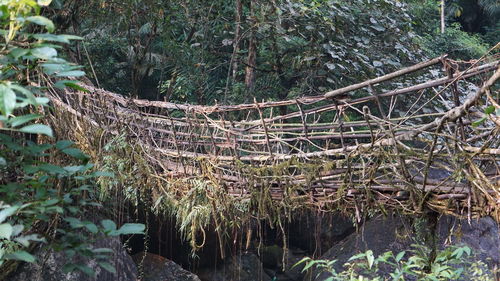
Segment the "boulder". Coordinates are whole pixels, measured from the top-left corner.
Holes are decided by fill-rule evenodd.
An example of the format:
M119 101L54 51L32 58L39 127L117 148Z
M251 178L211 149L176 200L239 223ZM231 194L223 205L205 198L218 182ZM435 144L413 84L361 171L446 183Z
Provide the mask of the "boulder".
M201 269L198 273L198 275L202 281L231 281L235 280L242 281L270 281L272 280L266 273L259 258L255 254L249 253L242 253L244 254L229 258L221 265L216 268L209 268Z
M305 275L302 271L302 267L298 266L294 267L295 264L301 260L307 255L305 251L298 249L291 248L287 252L285 258L285 266L281 270L277 272L274 276L276 281L302 281Z
M141 252L133 256L133 260L135 261L141 272L141 281L200 281L200 279L194 274L184 269L179 265L172 261L164 257L150 253Z
M481 261L487 264L489 268L493 268L495 266L500 266L500 236L499 225L492 217L485 217L478 219L473 219L470 224L465 220L460 220L456 218L448 216L444 216L438 221L437 230L439 245L442 249L446 244L455 245L466 245L472 249L476 259Z
M137 269L135 264L124 248L119 238L114 237L112 238L106 238L98 239L93 246L96 248L109 248L113 250L113 254L109 262L115 266L116 270L116 274L111 273L103 269L93 260L83 262L95 272L95 278L80 272L64 273L62 270L63 266L67 263L68 259L63 252L59 252L38 250L35 254L37 258L37 263L23 263L12 276L6 279L10 281L103 281L137 281Z
M411 245L415 243L414 238L416 234L409 219L399 216L390 216L388 217L378 216L367 222L363 225L358 233L354 233L330 249L322 256L318 259L337 260L334 270L343 271L342 265L351 257L361 252L372 250L375 256L391 250L394 254L411 249ZM481 269L492 277L492 273L500 263L500 241L499 226L492 218L488 217L472 220L469 225L467 221L448 216L443 216L437 220L435 235L436 245L438 249L442 249L449 245L463 246L464 245L472 249L474 255L467 258L464 262L469 262L475 264L479 261L486 267ZM324 280L328 275L322 274L315 280ZM382 274L386 271L383 267L381 270Z
M350 218L339 214L308 212L303 213L305 214L295 216L288 228L288 236L290 247L300 248L312 253L322 254L349 235L355 232L355 226Z

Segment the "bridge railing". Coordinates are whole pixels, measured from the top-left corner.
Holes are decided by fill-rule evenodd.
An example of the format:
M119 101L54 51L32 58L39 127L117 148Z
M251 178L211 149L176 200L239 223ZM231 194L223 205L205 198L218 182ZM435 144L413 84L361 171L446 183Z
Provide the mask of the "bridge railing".
M54 106L75 117L74 122L83 122L101 130L105 138L125 134L128 142L141 147L154 168L163 176L170 180L199 178L219 187L232 196L242 198L251 198L256 190L264 190L273 199L295 201L322 208L343 203L356 207L360 199L409 209L422 208L414 202L423 202L433 208L452 209L459 211L491 212L500 204L499 135L500 122L497 115L483 112L485 108L498 106L498 99L488 91L498 78L500 62L494 57L470 63L457 62L441 57L399 71L321 95L276 102L259 102L237 105L193 105L133 99L87 85L82 85L87 91L50 91ZM435 72L438 64L443 73L442 77L434 79L428 70L431 66ZM391 81L407 78L411 85ZM68 128L76 127L67 123Z

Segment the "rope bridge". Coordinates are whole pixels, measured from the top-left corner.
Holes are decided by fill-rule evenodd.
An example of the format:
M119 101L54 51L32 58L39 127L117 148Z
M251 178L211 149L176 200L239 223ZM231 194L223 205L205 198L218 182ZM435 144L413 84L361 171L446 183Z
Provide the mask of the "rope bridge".
M266 101L235 105L195 105L134 99L82 84L84 91L54 89L51 81L47 81L54 109L52 115L58 133L77 140L87 151L100 150L106 141L121 136L141 155L151 172L151 194L156 201L163 199L180 200L200 193L199 182L204 183L201 189L208 201L218 197L221 201L244 202L259 201L257 209L272 204L294 208L311 207L323 210L345 208L360 213L371 206L379 208L398 208L408 212L422 212L424 208L464 215L493 215L499 219L500 191L500 120L498 113L499 94L490 90L500 75L499 58L493 57L472 62L456 62L443 56L373 79L320 95L280 101Z

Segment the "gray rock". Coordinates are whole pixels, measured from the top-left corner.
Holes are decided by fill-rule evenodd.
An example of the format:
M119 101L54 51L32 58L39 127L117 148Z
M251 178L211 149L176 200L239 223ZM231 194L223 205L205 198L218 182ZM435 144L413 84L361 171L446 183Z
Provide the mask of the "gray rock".
M391 251L397 253L403 250L407 250L411 244L411 226L402 218L398 216L385 218L380 216L365 223L360 229L359 233L354 233L327 251L320 259L337 260L335 266L335 270L339 272L343 270L343 264L347 262L349 258L356 254L369 250L373 251L375 256L383 253L387 251ZM327 275L321 275L318 280L322 280Z
M200 279L194 274L184 269L179 265L172 261L164 257L150 253L142 252L137 254L132 257L142 272L141 281L200 281Z
M284 271L276 275L276 281L302 281L305 275L302 271L302 267L298 266L294 267L294 265L306 256L306 253L297 249L289 249L285 258L286 263L284 269Z
M289 233L288 236L290 245L302 249L321 255L322 254L349 235L355 232L355 227L351 219L338 214L325 213L305 212L307 213L295 217L292 221L288 229Z
M457 245L466 245L471 248L476 255L475 258L486 263L491 269L495 266L500 266L500 237L499 226L492 217L485 217L478 219L472 219L470 225L466 220L462 220L452 217L447 216L442 218L438 221L437 232L441 248L446 244Z
M113 238L106 238L97 240L94 246L96 248L110 248L114 252L109 262L115 266L117 274L113 274L99 267L94 260L83 262L92 269L93 269L96 275L95 278L87 275L81 272L76 272L65 274L62 270L63 266L69 261L63 252L43 251L36 252L38 263L23 263L8 281L101 281L137 281L137 269L135 264L124 248L118 237Z
M256 255L249 253L243 253L245 254L230 258L218 268L199 270L198 275L202 281L231 281L235 280L242 281L270 281L272 280L265 272L261 262Z
M337 260L335 267L336 271L343 271L342 265L353 255L369 250L373 250L375 256L379 255L387 251L391 251L396 254L402 251L411 249L411 245L415 243L415 233L409 221L401 216L394 216L388 217L378 216L364 224L358 233L354 233L327 251L320 259ZM472 249L474 256L468 257L468 262L474 262L481 261L488 267L483 269L488 271L491 277L495 267L500 265L500 237L498 224L491 218L487 217L476 220L472 220L470 225L466 220L461 220L453 217L443 216L437 221L436 238L437 248L442 249L449 245L466 245ZM315 280L323 280L328 276L323 274ZM381 270L382 274L387 271L383 268Z

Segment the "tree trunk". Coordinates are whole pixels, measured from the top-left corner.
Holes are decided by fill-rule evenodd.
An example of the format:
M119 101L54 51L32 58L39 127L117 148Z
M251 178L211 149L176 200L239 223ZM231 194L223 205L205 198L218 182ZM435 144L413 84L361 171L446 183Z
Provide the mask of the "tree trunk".
M252 0L250 3L250 22L251 26L248 50L248 54L246 70L245 81L246 89L250 92L252 92L254 88L255 76L256 57L256 53L255 24L256 26L255 11L256 1Z
M440 18L441 22L441 33L444 33L445 31L445 0L441 0Z
M236 11L235 20L236 24L234 40L233 45L233 59L232 72L232 76L233 82L236 81L236 77L238 69L238 62L239 58L238 54L239 52L241 28L242 10L242 4L241 0L236 0L235 3L236 7Z

